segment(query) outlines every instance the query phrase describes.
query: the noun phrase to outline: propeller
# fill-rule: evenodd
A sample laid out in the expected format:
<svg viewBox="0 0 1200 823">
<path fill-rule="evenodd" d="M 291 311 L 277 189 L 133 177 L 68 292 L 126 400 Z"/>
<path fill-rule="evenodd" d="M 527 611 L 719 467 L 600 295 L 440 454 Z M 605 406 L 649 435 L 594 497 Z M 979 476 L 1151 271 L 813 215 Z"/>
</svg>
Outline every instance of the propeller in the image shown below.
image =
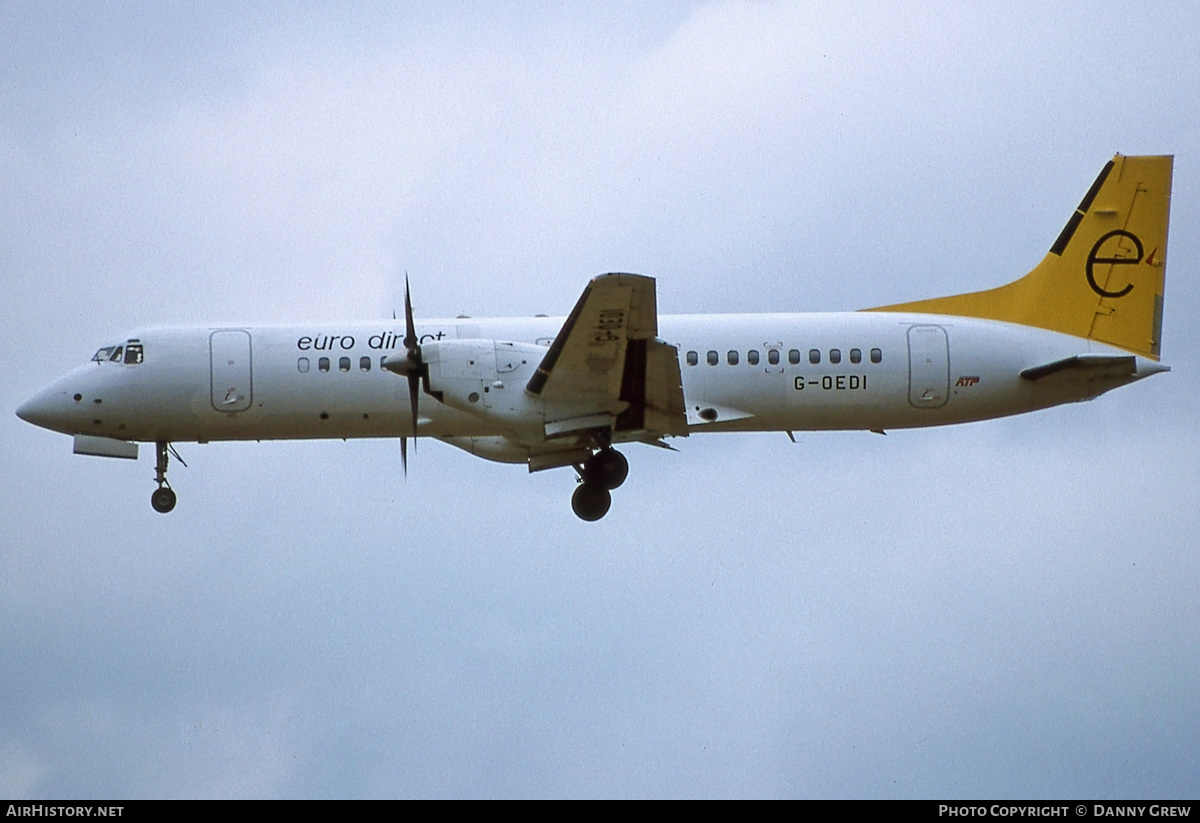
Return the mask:
<svg viewBox="0 0 1200 823">
<path fill-rule="evenodd" d="M 403 342 L 406 349 L 406 357 L 402 360 L 388 360 L 386 368 L 396 373 L 406 375 L 408 384 L 413 433 L 415 438 L 418 422 L 418 408 L 421 380 L 428 375 L 428 368 L 423 359 L 421 350 L 415 330 L 409 282 L 406 274 L 405 291 L 405 314 L 406 334 Z M 407 437 L 401 437 L 401 456 L 405 477 L 407 474 Z"/>
<path fill-rule="evenodd" d="M 414 449 L 418 422 L 418 402 L 421 378 L 428 374 L 428 368 L 424 362 L 416 334 L 411 302 L 411 297 L 408 279 L 406 274 L 405 309 L 406 335 L 404 341 L 407 352 L 407 358 L 411 366 L 407 372 L 412 424 L 414 437 Z M 406 444 L 402 437 L 402 462 L 407 473 L 407 463 Z"/>
</svg>

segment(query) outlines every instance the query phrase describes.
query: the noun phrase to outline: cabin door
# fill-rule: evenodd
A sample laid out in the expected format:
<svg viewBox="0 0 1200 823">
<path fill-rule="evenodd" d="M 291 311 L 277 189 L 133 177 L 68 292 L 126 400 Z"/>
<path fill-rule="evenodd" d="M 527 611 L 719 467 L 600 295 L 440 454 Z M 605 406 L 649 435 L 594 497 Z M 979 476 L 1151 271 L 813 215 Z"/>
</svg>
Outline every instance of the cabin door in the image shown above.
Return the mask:
<svg viewBox="0 0 1200 823">
<path fill-rule="evenodd" d="M 213 332 L 210 337 L 211 401 L 214 408 L 221 412 L 237 412 L 247 410 L 252 404 L 252 378 L 251 337 L 248 331 L 241 330 L 223 330 Z"/>
<path fill-rule="evenodd" d="M 940 408 L 946 404 L 949 394 L 949 364 L 947 335 L 943 327 L 930 325 L 911 326 L 908 331 L 908 340 L 910 367 L 909 401 L 912 406 L 919 408 Z"/>
</svg>

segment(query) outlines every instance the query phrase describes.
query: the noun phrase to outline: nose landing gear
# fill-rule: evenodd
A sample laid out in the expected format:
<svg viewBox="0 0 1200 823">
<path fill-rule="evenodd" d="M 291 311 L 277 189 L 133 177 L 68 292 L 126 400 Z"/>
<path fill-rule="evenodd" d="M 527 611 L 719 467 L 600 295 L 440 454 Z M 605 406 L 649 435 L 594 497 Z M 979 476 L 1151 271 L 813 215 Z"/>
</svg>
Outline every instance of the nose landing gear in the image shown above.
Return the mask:
<svg viewBox="0 0 1200 823">
<path fill-rule="evenodd" d="M 159 487 L 151 494 L 151 504 L 155 511 L 165 514 L 173 510 L 177 501 L 177 496 L 167 483 L 166 474 L 169 458 L 169 453 L 174 453 L 177 459 L 179 459 L 178 453 L 165 441 L 157 441 L 156 446 L 156 474 L 155 479 Z M 181 464 L 186 465 L 180 458 Z"/>
<path fill-rule="evenodd" d="M 581 480 L 572 497 L 572 507 L 574 512 L 580 519 L 591 522 L 598 520 L 605 516 L 611 507 L 611 491 L 624 483 L 628 474 L 628 461 L 623 455 L 610 447 L 604 447 L 595 453 L 588 461 L 577 468 Z"/>
</svg>

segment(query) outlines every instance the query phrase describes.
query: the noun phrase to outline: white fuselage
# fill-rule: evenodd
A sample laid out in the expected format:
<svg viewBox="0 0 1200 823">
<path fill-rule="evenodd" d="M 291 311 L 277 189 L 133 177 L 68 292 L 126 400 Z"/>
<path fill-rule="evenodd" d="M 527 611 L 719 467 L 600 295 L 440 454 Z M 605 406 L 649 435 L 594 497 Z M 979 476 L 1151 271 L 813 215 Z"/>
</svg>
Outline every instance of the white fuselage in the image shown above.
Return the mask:
<svg viewBox="0 0 1200 823">
<path fill-rule="evenodd" d="M 658 337 L 677 348 L 689 431 L 877 430 L 949 424 L 1003 416 L 1085 399 L 1166 368 L 1139 356 L 1135 375 L 1123 379 L 1035 382 L 1021 378 L 1021 370 L 1086 353 L 1129 354 L 1101 343 L 1010 323 L 935 315 L 856 312 L 792 314 L 660 316 Z M 384 356 L 404 356 L 403 329 L 393 321 L 332 325 L 151 328 L 128 335 L 145 349 L 140 363 L 92 361 L 58 380 L 22 407 L 21 416 L 58 431 L 133 441 L 174 441 L 431 436 L 462 444 L 461 438 L 502 438 L 508 433 L 500 420 L 459 410 L 422 394 L 417 432 L 413 431 L 405 378 L 380 367 Z M 421 341 L 469 339 L 548 346 L 563 325 L 563 317 L 513 319 L 452 319 L 418 322 Z M 525 360 L 480 381 L 486 392 L 521 392 L 537 364 Z"/>
</svg>

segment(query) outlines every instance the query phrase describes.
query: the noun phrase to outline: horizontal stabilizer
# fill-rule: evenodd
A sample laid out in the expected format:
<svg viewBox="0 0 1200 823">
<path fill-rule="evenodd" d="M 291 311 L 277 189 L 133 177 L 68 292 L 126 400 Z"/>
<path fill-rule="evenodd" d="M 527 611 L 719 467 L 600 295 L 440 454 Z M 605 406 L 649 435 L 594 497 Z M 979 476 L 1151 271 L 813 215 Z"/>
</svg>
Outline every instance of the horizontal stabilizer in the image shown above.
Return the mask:
<svg viewBox="0 0 1200 823">
<path fill-rule="evenodd" d="M 1025 369 L 1019 374 L 1022 378 L 1035 382 L 1050 378 L 1071 381 L 1102 379 L 1134 378 L 1137 374 L 1137 360 L 1135 356 L 1091 354 L 1082 354 Z"/>
</svg>

